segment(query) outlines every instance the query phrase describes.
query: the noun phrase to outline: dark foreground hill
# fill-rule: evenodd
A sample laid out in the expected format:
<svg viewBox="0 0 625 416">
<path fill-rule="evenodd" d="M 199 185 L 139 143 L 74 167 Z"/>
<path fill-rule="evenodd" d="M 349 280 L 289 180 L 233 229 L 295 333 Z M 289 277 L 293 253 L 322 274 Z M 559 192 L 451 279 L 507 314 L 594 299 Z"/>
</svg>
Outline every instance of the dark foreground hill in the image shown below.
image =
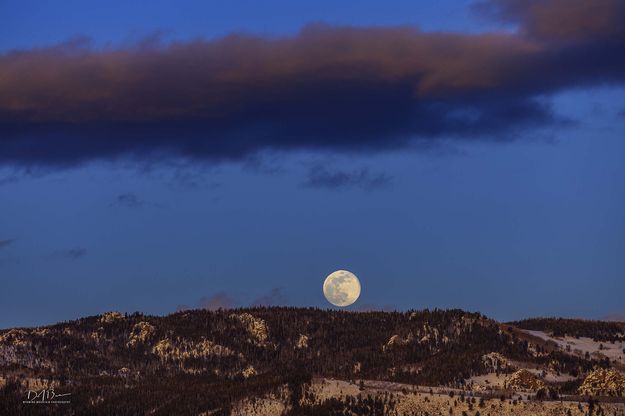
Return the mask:
<svg viewBox="0 0 625 416">
<path fill-rule="evenodd" d="M 449 389 L 472 390 L 476 376 L 491 374 L 510 378 L 501 389 L 501 394 L 526 387 L 536 393 L 553 396 L 577 393 L 587 375 L 602 369 L 620 368 L 621 363 L 601 354 L 574 354 L 549 340 L 534 336 L 520 329 L 553 330 L 557 322 L 524 322 L 504 325 L 478 314 L 454 310 L 391 312 L 349 312 L 314 309 L 284 308 L 252 308 L 246 309 L 208 311 L 204 310 L 187 311 L 161 317 L 138 314 L 127 315 L 114 312 L 40 328 L 0 330 L 0 414 L 54 414 L 127 415 L 144 414 L 167 415 L 230 414 L 232 408 L 245 399 L 271 394 L 282 397 L 293 416 L 347 410 L 345 402 L 335 403 L 334 409 L 311 406 L 315 399 L 308 387 L 313 379 L 374 380 L 425 386 L 443 386 Z M 56 394 L 71 393 L 69 403 L 25 404 L 29 390 L 50 392 L 51 387 Z M 344 414 L 386 414 L 396 403 L 387 397 L 357 404 L 362 410 Z M 617 343 L 622 333 L 597 322 L 597 332 Z M 592 324 L 579 327 L 567 321 L 562 334 L 575 330 L 593 335 Z M 519 373 L 519 368 L 539 369 L 538 381 L 529 373 Z M 621 395 L 618 384 L 613 391 L 606 390 L 606 395 Z M 523 377 L 532 378 L 530 386 L 523 386 Z M 376 406 L 387 410 L 374 413 Z"/>
</svg>

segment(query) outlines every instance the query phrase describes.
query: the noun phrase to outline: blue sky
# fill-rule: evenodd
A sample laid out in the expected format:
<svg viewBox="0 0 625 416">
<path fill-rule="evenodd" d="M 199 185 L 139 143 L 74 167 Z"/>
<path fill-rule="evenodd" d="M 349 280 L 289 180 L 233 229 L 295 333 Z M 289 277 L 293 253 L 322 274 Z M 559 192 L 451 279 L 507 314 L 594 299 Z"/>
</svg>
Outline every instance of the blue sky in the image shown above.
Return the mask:
<svg viewBox="0 0 625 416">
<path fill-rule="evenodd" d="M 86 154 L 74 139 L 63 141 L 63 132 L 52 131 L 38 143 L 59 142 L 42 153 L 30 145 L 34 129 L 0 149 L 0 327 L 39 325 L 112 310 L 161 314 L 173 312 L 181 305 L 196 307 L 209 304 L 215 296 L 226 296 L 232 306 L 244 306 L 277 293 L 276 304 L 327 307 L 320 288 L 326 275 L 337 269 L 349 269 L 361 277 L 363 293 L 355 308 L 460 308 L 479 311 L 499 320 L 545 315 L 597 318 L 625 310 L 625 189 L 622 185 L 625 174 L 625 90 L 621 79 L 591 75 L 567 85 L 531 92 L 531 99 L 549 107 L 549 121 L 533 124 L 506 117 L 506 123 L 521 123 L 512 130 L 490 126 L 474 138 L 470 129 L 436 129 L 435 138 L 399 139 L 380 147 L 374 133 L 363 149 L 355 145 L 362 133 L 351 114 L 345 114 L 347 129 L 302 131 L 304 146 L 299 146 L 291 128 L 285 138 L 220 158 L 181 151 L 164 159 L 142 155 L 146 141 L 119 154 L 99 153 L 100 144 Z M 453 32 L 463 36 L 490 31 L 513 31 L 513 26 L 475 15 L 469 1 L 407 2 L 262 2 L 154 2 L 149 8 L 140 2 L 55 2 L 5 1 L 0 4 L 0 51 L 19 49 L 32 52 L 80 36 L 91 37 L 96 49 L 130 47 L 151 34 L 161 33 L 165 42 L 217 38 L 236 31 L 289 38 L 310 22 L 385 30 L 400 25 L 416 25 L 424 32 Z M 10 105 L 0 102 L 0 126 L 12 132 Z M 41 117 L 70 117 L 43 106 L 34 108 Z M 101 144 L 112 138 L 96 139 L 90 126 L 79 139 Z M 246 133 L 251 141 L 267 133 L 254 127 Z M 293 95 L 304 108 L 316 99 Z M 495 116 L 490 104 L 475 111 Z M 34 98 L 41 78 L 27 78 L 35 90 Z M 343 131 L 356 131 L 355 138 L 342 139 Z M 0 72 L 13 62 L 0 60 Z M 452 116 L 463 110 L 443 108 Z M 328 132 L 327 141 L 313 136 Z M 51 162 L 50 148 L 60 157 Z M 488 92 L 497 95 L 504 87 Z"/>
<path fill-rule="evenodd" d="M 285 0 L 253 1 L 171 1 L 155 0 L 147 8 L 145 2 L 113 0 L 104 2 L 63 1 L 59 3 L 48 3 L 36 1 L 9 1 L 0 3 L 0 14 L 3 18 L 0 30 L 0 47 L 4 50 L 48 45 L 65 41 L 71 37 L 88 36 L 99 45 L 133 43 L 155 33 L 171 39 L 212 38 L 227 35 L 233 32 L 247 32 L 271 35 L 287 35 L 295 32 L 308 23 L 315 22 L 344 25 L 416 25 L 425 30 L 481 31 L 490 27 L 499 27 L 483 20 L 476 20 L 469 7 L 470 1 L 447 0 L 434 2 L 394 1 L 387 7 L 380 7 L 379 2 L 370 0 L 337 2 L 327 0 L 294 2 Z"/>
</svg>

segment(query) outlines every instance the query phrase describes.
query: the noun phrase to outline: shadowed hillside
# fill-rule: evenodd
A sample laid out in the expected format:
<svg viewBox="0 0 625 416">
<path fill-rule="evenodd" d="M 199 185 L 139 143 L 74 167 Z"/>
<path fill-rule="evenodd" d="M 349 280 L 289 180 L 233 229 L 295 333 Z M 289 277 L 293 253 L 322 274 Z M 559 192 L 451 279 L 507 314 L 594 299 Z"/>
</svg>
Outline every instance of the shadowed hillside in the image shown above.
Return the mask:
<svg viewBox="0 0 625 416">
<path fill-rule="evenodd" d="M 313 379 L 340 379 L 358 385 L 358 380 L 373 380 L 416 386 L 434 386 L 461 391 L 480 391 L 477 386 L 484 377 L 494 377 L 488 383 L 499 395 L 525 388 L 544 395 L 576 394 L 586 376 L 594 370 L 612 368 L 615 363 L 599 355 L 577 356 L 525 333 L 515 326 L 501 324 L 479 314 L 453 310 L 393 312 L 348 312 L 316 309 L 282 308 L 251 308 L 219 311 L 192 310 L 161 317 L 138 314 L 127 315 L 114 312 L 34 329 L 0 330 L 0 414 L 130 414 L 221 414 L 228 414 L 247 399 L 271 395 L 293 414 L 323 414 L 323 406 L 334 409 L 359 405 L 338 398 L 318 403 L 311 385 Z M 39 390 L 51 387 L 58 393 L 71 392 L 71 404 L 27 405 L 22 403 L 28 390 Z M 397 403 L 389 397 L 374 396 L 367 404 L 369 410 L 354 414 L 373 414 L 373 408 L 387 409 L 378 414 L 391 414 Z M 522 368 L 540 369 L 529 387 L 510 380 L 523 379 L 516 371 Z M 547 327 L 540 321 L 534 329 L 531 321 L 523 321 L 519 327 L 539 330 Z M 621 394 L 618 385 L 609 390 L 614 397 Z M 566 333 L 571 323 L 561 329 Z M 501 380 L 501 388 L 496 386 L 496 380 Z M 523 372 L 525 378 L 535 377 Z"/>
</svg>

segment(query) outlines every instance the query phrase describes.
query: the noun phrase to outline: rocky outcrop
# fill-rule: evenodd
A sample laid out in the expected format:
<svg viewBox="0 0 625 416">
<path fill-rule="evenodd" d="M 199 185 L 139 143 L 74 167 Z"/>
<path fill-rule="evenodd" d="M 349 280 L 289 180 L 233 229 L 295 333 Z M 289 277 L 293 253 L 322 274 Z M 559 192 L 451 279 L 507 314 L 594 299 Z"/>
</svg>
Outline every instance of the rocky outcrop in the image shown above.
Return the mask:
<svg viewBox="0 0 625 416">
<path fill-rule="evenodd" d="M 156 330 L 154 326 L 147 322 L 141 321 L 134 325 L 129 337 L 129 340 L 126 345 L 130 348 L 134 348 L 139 345 L 144 344 L 151 338 L 152 338 Z"/>
<path fill-rule="evenodd" d="M 583 395 L 600 396 L 616 396 L 620 397 L 625 396 L 625 375 L 613 369 L 598 369 L 589 373 L 579 388 L 578 393 Z"/>
<path fill-rule="evenodd" d="M 51 330 L 47 328 L 36 328 L 31 331 L 31 335 L 32 335 L 40 337 L 45 337 L 51 334 Z"/>
<path fill-rule="evenodd" d="M 53 368 L 53 364 L 49 359 L 43 358 L 37 353 L 37 346 L 33 344 L 34 337 L 38 337 L 44 336 L 49 333 L 49 329 L 40 329 L 36 328 L 30 331 L 19 329 L 12 329 L 0 335 L 0 365 L 15 365 L 22 366 L 33 369 L 40 368 L 44 368 L 48 369 Z"/>
<path fill-rule="evenodd" d="M 174 340 L 166 338 L 156 343 L 151 351 L 162 359 L 160 360 L 180 361 L 189 358 L 206 358 L 216 356 L 229 356 L 234 354 L 234 351 L 226 347 L 205 339 L 198 342 L 178 338 Z"/>
<path fill-rule="evenodd" d="M 249 313 L 242 313 L 238 314 L 231 314 L 230 317 L 237 320 L 245 326 L 250 336 L 249 341 L 257 345 L 262 346 L 266 346 L 268 339 L 268 329 L 266 324 L 264 320 L 255 317 Z"/>
<path fill-rule="evenodd" d="M 119 312 L 115 311 L 105 313 L 100 317 L 99 321 L 102 323 L 109 324 L 119 320 L 123 320 L 125 317 L 125 315 Z"/>
<path fill-rule="evenodd" d="M 276 416 L 290 414 L 291 407 L 289 401 L 291 395 L 287 386 L 282 386 L 275 392 L 259 397 L 247 398 L 235 404 L 232 409 L 231 416 Z M 208 412 L 199 414 L 198 416 L 215 416 L 217 413 Z"/>
<path fill-rule="evenodd" d="M 508 359 L 501 354 L 496 352 L 492 352 L 482 356 L 482 361 L 485 367 L 488 372 L 496 372 L 513 368 Z"/>
<path fill-rule="evenodd" d="M 526 369 L 522 369 L 517 371 L 511 375 L 505 380 L 504 384 L 504 388 L 513 390 L 517 390 L 536 391 L 544 387 L 545 387 L 545 383 L 537 376 Z"/>
<path fill-rule="evenodd" d="M 391 336 L 384 346 L 382 346 L 382 351 L 387 351 L 394 347 L 403 346 L 411 343 L 416 339 L 412 333 L 408 333 L 406 336 L 402 337 L 396 334 Z"/>
<path fill-rule="evenodd" d="M 25 339 L 28 334 L 28 332 L 24 330 L 18 329 L 12 329 L 7 332 L 0 335 L 0 345 L 8 345 L 16 347 L 27 346 L 29 345 L 29 342 Z"/>
<path fill-rule="evenodd" d="M 247 379 L 248 378 L 257 375 L 257 371 L 255 370 L 253 366 L 249 365 L 251 366 L 247 366 L 242 372 L 242 376 Z"/>
<path fill-rule="evenodd" d="M 423 345 L 428 346 L 432 353 L 438 351 L 449 343 L 453 343 L 461 334 L 473 331 L 474 325 L 480 325 L 484 326 L 489 324 L 488 320 L 476 317 L 462 316 L 461 318 L 445 326 L 437 327 L 430 322 L 426 321 L 419 325 L 415 325 L 408 334 L 402 335 L 396 334 L 391 336 L 387 342 L 382 347 L 382 351 L 388 351 L 393 348 L 416 343 Z M 409 316 L 409 320 L 413 321 L 417 319 L 419 314 L 413 311 Z"/>
<path fill-rule="evenodd" d="M 308 336 L 304 335 L 305 334 L 300 334 L 300 336 L 296 344 L 296 348 L 300 349 L 304 349 L 308 347 L 308 340 L 309 340 Z"/>
</svg>

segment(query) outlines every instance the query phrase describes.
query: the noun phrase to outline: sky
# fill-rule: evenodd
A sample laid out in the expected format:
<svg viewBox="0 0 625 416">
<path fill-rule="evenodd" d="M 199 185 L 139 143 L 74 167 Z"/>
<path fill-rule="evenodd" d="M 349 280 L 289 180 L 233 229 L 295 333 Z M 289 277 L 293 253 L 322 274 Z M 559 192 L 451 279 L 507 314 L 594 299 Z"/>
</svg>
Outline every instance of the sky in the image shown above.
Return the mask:
<svg viewBox="0 0 625 416">
<path fill-rule="evenodd" d="M 478 311 L 502 321 L 538 316 L 598 318 L 625 311 L 625 5 L 617 0 L 583 0 L 369 1 L 156 1 L 58 2 L 0 1 L 0 328 L 41 325 L 114 310 L 164 315 L 181 309 L 277 305 L 331 307 L 323 298 L 322 281 L 335 269 L 351 270 L 361 279 L 362 297 L 348 310 L 454 308 Z"/>
</svg>

